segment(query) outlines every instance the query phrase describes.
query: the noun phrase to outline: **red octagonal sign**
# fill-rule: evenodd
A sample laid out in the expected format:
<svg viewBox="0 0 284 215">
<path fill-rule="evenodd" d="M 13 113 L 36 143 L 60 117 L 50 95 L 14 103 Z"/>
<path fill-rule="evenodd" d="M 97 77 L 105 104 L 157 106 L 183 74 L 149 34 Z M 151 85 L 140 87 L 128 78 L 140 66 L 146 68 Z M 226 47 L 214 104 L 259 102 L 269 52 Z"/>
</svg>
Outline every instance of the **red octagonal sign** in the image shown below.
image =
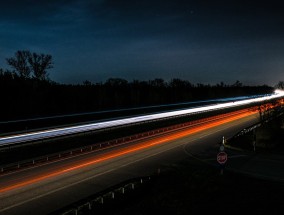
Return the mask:
<svg viewBox="0 0 284 215">
<path fill-rule="evenodd" d="M 223 151 L 224 152 L 219 152 L 217 156 L 217 160 L 219 164 L 225 164 L 227 161 L 227 153 Z"/>
</svg>

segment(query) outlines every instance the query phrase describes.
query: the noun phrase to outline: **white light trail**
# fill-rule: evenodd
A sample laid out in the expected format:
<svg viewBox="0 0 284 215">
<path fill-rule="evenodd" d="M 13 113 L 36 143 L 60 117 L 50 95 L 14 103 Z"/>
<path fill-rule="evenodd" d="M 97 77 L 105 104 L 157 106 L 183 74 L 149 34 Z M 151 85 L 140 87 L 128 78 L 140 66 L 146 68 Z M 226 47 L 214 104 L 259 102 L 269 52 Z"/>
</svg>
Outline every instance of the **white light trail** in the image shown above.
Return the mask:
<svg viewBox="0 0 284 215">
<path fill-rule="evenodd" d="M 74 126 L 47 130 L 9 136 L 4 137 L 0 138 L 0 146 L 4 146 L 33 141 L 40 140 L 67 135 L 103 129 L 114 127 L 134 124 L 153 121 L 157 120 L 186 115 L 194 114 L 198 114 L 206 112 L 240 106 L 261 102 L 268 101 L 273 99 L 280 98 L 284 96 L 284 91 L 277 91 L 273 94 L 266 95 L 262 97 L 248 99 L 235 101 L 224 103 L 192 108 L 180 110 L 158 113 L 153 114 L 149 114 L 142 116 L 130 117 L 122 119 L 119 119 L 102 122 L 87 124 L 78 126 Z"/>
</svg>

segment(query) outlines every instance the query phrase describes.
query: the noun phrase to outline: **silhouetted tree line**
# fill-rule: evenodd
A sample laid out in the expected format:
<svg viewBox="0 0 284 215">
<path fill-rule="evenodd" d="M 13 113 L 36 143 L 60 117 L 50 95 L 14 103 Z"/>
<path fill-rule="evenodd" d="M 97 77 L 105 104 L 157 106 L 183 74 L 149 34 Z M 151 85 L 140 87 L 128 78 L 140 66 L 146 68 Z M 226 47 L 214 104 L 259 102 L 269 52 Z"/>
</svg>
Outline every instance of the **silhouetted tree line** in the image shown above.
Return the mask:
<svg viewBox="0 0 284 215">
<path fill-rule="evenodd" d="M 53 67 L 52 57 L 50 55 L 31 53 L 28 51 L 18 51 L 13 58 L 8 58 L 7 63 L 11 66 L 13 70 L 8 70 L 0 69 L 1 114 L 0 115 L 0 121 L 4 120 L 72 113 L 135 107 L 175 103 L 195 101 L 207 99 L 221 98 L 271 93 L 275 88 L 266 85 L 260 86 L 245 86 L 237 80 L 234 84 L 228 85 L 222 82 L 216 85 L 202 84 L 193 84 L 186 80 L 177 79 L 173 79 L 168 82 L 162 79 L 155 79 L 147 81 L 134 80 L 130 82 L 126 80 L 118 78 L 111 78 L 104 82 L 98 83 L 93 83 L 87 80 L 80 84 L 62 84 L 51 81 L 48 77 L 47 70 Z"/>
</svg>

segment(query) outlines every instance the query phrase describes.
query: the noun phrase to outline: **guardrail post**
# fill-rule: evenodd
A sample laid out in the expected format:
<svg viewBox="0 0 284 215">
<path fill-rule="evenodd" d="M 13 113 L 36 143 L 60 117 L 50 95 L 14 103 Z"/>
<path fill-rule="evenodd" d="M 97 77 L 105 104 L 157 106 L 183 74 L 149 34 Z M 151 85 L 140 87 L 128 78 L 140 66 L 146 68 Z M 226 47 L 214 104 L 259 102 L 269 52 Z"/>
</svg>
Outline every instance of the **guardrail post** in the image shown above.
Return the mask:
<svg viewBox="0 0 284 215">
<path fill-rule="evenodd" d="M 17 167 L 20 168 L 20 164 L 18 163 Z"/>
<path fill-rule="evenodd" d="M 90 211 L 91 209 L 91 202 L 88 202 L 88 207 Z"/>
<path fill-rule="evenodd" d="M 33 164 L 35 164 L 35 160 L 33 160 Z"/>
<path fill-rule="evenodd" d="M 140 181 L 141 185 L 143 183 L 143 179 L 141 177 Z"/>
<path fill-rule="evenodd" d="M 123 186 L 121 189 L 122 194 L 126 193 L 125 192 L 125 188 Z"/>
<path fill-rule="evenodd" d="M 111 197 L 113 200 L 115 196 L 114 192 L 111 192 Z"/>
<path fill-rule="evenodd" d="M 48 156 L 46 160 L 48 161 Z"/>
<path fill-rule="evenodd" d="M 131 189 L 133 189 L 134 191 L 135 185 L 134 187 L 134 183 L 131 184 Z"/>
</svg>

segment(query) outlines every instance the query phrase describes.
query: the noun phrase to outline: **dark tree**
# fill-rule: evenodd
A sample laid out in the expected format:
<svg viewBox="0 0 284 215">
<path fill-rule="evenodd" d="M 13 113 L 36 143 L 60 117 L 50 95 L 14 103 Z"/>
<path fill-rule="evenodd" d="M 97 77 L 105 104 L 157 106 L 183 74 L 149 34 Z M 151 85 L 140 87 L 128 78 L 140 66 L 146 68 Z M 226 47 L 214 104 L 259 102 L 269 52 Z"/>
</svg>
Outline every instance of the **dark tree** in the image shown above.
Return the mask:
<svg viewBox="0 0 284 215">
<path fill-rule="evenodd" d="M 34 78 L 38 79 L 39 80 L 46 80 L 48 79 L 48 75 L 47 70 L 53 68 L 53 64 L 52 57 L 51 55 L 33 53 L 29 55 L 28 61 L 33 72 Z"/>
<path fill-rule="evenodd" d="M 124 79 L 118 78 L 109 78 L 105 83 L 105 85 L 110 86 L 116 86 L 116 87 L 120 86 L 124 86 L 128 84 L 128 81 Z"/>
<path fill-rule="evenodd" d="M 161 78 L 157 78 L 153 80 L 150 80 L 149 82 L 150 86 L 162 88 L 166 86 L 166 82 L 162 79 Z"/>
<path fill-rule="evenodd" d="M 31 71 L 28 62 L 29 64 L 29 58 L 31 53 L 28 51 L 18 51 L 15 53 L 15 57 L 7 58 L 6 60 L 9 66 L 16 70 L 21 78 L 25 78 L 25 79 L 30 77 L 30 75 Z"/>
<path fill-rule="evenodd" d="M 231 86 L 236 87 L 242 87 L 244 85 L 238 80 Z"/>
<path fill-rule="evenodd" d="M 86 86 L 91 86 L 92 84 L 93 83 L 88 80 L 84 80 L 86 81 L 83 81 L 83 85 Z"/>
<path fill-rule="evenodd" d="M 177 88 L 184 88 L 188 87 L 189 88 L 193 87 L 193 86 L 190 82 L 186 80 L 182 80 L 177 78 L 175 78 L 171 80 L 169 84 L 170 87 Z"/>
<path fill-rule="evenodd" d="M 47 70 L 51 68 L 53 68 L 52 56 L 51 55 L 32 53 L 31 52 L 26 50 L 21 50 L 23 51 L 18 51 L 15 53 L 15 57 L 7 58 L 6 60 L 9 66 L 11 66 L 18 73 L 20 77 L 26 79 L 30 78 L 31 72 L 33 73 L 33 77 L 36 79 L 41 80 L 46 80 L 48 79 L 48 75 Z"/>
<path fill-rule="evenodd" d="M 279 81 L 277 85 L 275 85 L 275 88 L 283 90 L 284 88 L 284 81 Z"/>
</svg>

